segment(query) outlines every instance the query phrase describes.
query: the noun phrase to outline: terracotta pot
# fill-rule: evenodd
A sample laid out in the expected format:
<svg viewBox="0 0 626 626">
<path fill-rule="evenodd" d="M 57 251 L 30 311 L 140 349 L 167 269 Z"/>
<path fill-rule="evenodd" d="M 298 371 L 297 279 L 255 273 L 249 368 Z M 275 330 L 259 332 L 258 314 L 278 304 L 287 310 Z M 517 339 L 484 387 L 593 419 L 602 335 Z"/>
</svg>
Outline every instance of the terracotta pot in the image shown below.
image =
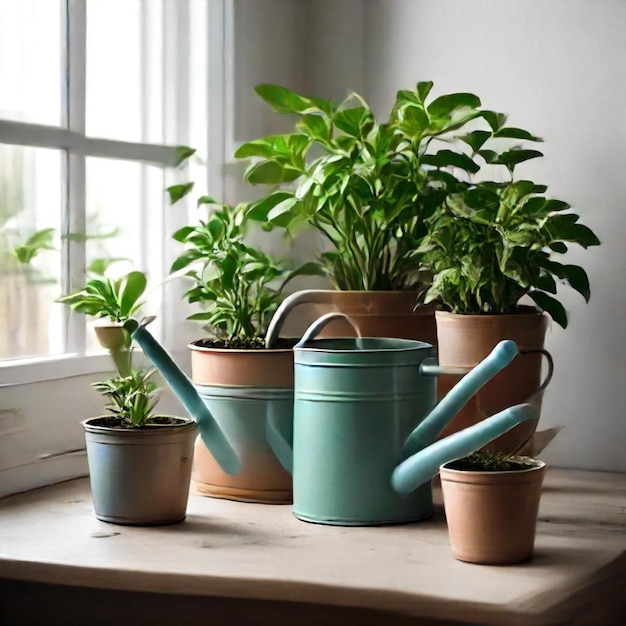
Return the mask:
<svg viewBox="0 0 626 626">
<path fill-rule="evenodd" d="M 509 339 L 515 341 L 520 349 L 543 349 L 548 317 L 529 307 L 524 307 L 520 313 L 501 315 L 462 315 L 439 311 L 435 313 L 438 338 L 438 358 L 441 366 L 469 369 L 486 357 L 500 340 Z M 542 363 L 542 353 L 530 353 L 517 356 L 514 361 L 484 386 L 453 419 L 443 432 L 442 436 L 464 429 L 510 406 L 527 401 L 532 398 L 532 403 L 540 410 L 542 394 L 533 395 L 541 385 Z M 487 448 L 513 453 L 531 438 L 537 427 L 538 419 L 525 422 L 493 441 Z M 458 380 L 459 376 L 439 376 L 439 394 L 441 398 Z"/>
<path fill-rule="evenodd" d="M 350 316 L 355 323 L 363 337 L 386 337 L 419 340 L 435 345 L 437 340 L 434 308 L 430 305 L 420 306 L 414 312 L 417 296 L 415 292 L 407 291 L 349 291 L 327 290 L 303 290 L 290 295 L 282 304 L 274 316 L 268 335 L 272 332 L 272 326 L 280 329 L 290 312 L 298 306 L 307 305 L 312 311 L 312 319 L 316 319 L 323 314 L 332 311 L 340 311 Z M 328 325 L 319 336 L 328 337 L 354 336 L 354 331 L 349 324 L 341 320 L 335 320 Z"/>
<path fill-rule="evenodd" d="M 100 322 L 93 325 L 94 332 L 101 347 L 113 352 L 128 348 L 131 342 L 128 332 L 124 329 L 122 324 L 113 322 L 106 323 Z"/>
<path fill-rule="evenodd" d="M 503 564 L 520 562 L 531 557 L 533 553 L 537 519 L 543 479 L 546 471 L 546 464 L 540 461 L 531 461 L 535 466 L 529 469 L 499 472 L 453 470 L 444 465 L 439 469 L 451 546 L 454 557 L 462 561 L 483 564 Z"/>
<path fill-rule="evenodd" d="M 194 343 L 189 346 L 192 352 L 192 379 L 199 393 L 241 461 L 242 469 L 238 475 L 229 475 L 222 471 L 200 438 L 196 442 L 192 477 L 198 491 L 209 496 L 243 501 L 273 503 L 290 503 L 292 499 L 292 477 L 280 464 L 267 442 L 266 431 L 270 418 L 289 433 L 293 426 L 293 351 L 289 349 L 265 350 L 233 350 L 206 348 Z"/>
</svg>

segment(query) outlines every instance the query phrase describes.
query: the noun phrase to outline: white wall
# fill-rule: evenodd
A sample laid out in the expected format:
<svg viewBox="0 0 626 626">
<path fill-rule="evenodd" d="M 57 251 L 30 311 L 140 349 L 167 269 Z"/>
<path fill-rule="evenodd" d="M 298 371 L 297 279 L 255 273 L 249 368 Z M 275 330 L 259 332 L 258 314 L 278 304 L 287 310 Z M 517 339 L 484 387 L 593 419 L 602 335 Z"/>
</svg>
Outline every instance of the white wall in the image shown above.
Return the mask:
<svg viewBox="0 0 626 626">
<path fill-rule="evenodd" d="M 556 360 L 556 376 L 546 395 L 541 426 L 564 425 L 564 429 L 543 456 L 556 465 L 626 472 L 626 423 L 621 400 L 626 381 L 626 330 L 620 319 L 626 306 L 622 275 L 626 267 L 626 247 L 621 244 L 626 231 L 626 175 L 626 117 L 624 110 L 626 99 L 626 3 L 619 0 L 346 0 L 309 0 L 277 3 L 296 12 L 296 36 L 274 37 L 281 27 L 249 14 L 246 29 L 242 20 L 236 36 L 255 56 L 246 67 L 239 98 L 247 99 L 254 84 L 283 70 L 285 57 L 276 66 L 277 50 L 288 59 L 300 59 L 279 77 L 309 93 L 340 98 L 353 89 L 363 94 L 380 115 L 386 115 L 398 89 L 412 87 L 418 80 L 434 80 L 436 94 L 470 90 L 481 97 L 484 106 L 509 113 L 511 124 L 524 127 L 546 139 L 540 147 L 546 157 L 520 166 L 520 174 L 548 184 L 550 193 L 571 203 L 602 239 L 602 247 L 570 252 L 568 261 L 582 264 L 590 275 L 592 298 L 587 306 L 576 293 L 563 288 L 561 297 L 570 315 L 570 326 L 565 332 L 554 324 L 546 341 Z M 269 132 L 275 122 L 260 116 L 253 125 L 249 120 L 241 127 L 246 131 Z M 238 1 L 239 10 L 246 13 L 252 4 L 277 7 L 275 0 L 253 3 Z M 245 41 L 251 31 L 255 30 L 251 43 Z M 267 28 L 267 37 L 257 31 Z"/>
</svg>

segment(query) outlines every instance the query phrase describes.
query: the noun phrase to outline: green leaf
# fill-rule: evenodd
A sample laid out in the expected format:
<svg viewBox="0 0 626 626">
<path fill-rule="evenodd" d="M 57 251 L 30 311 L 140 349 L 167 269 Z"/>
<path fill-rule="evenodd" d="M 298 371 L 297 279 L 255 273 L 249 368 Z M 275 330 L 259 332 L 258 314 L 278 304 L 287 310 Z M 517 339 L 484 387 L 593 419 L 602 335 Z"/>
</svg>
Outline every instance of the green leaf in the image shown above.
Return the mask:
<svg viewBox="0 0 626 626">
<path fill-rule="evenodd" d="M 277 191 L 251 205 L 247 213 L 247 218 L 256 221 L 266 222 L 268 219 L 268 213 L 278 204 L 294 196 L 291 192 L 281 191 Z"/>
<path fill-rule="evenodd" d="M 296 269 L 289 272 L 283 281 L 278 291 L 282 292 L 286 284 L 297 276 L 326 276 L 326 273 L 320 264 L 316 262 L 308 262 Z"/>
<path fill-rule="evenodd" d="M 245 180 L 252 184 L 280 184 L 286 182 L 290 182 L 298 178 L 303 173 L 293 167 L 280 165 L 276 160 L 268 160 L 256 163 L 249 167 L 245 175 Z"/>
<path fill-rule="evenodd" d="M 493 136 L 500 138 L 512 138 L 516 139 L 533 141 L 537 142 L 541 142 L 544 140 L 541 138 L 533 135 L 529 132 L 523 129 L 511 127 L 504 127 L 494 132 Z"/>
<path fill-rule="evenodd" d="M 343 109 L 336 112 L 333 118 L 334 125 L 347 134 L 354 137 L 360 137 L 361 133 L 361 126 L 370 116 L 369 111 L 364 107 L 352 107 L 354 108 Z"/>
<path fill-rule="evenodd" d="M 493 131 L 496 132 L 501 129 L 506 122 L 507 118 L 505 114 L 492 111 L 481 111 L 481 115 L 487 122 Z"/>
<path fill-rule="evenodd" d="M 218 241 L 222 238 L 225 233 L 225 227 L 223 222 L 219 217 L 215 216 L 210 219 L 207 225 L 208 231 L 209 231 L 214 242 Z"/>
<path fill-rule="evenodd" d="M 467 155 L 461 153 L 457 153 L 450 150 L 440 150 L 434 155 L 424 155 L 422 158 L 422 163 L 435 166 L 436 167 L 446 167 L 451 166 L 458 167 L 470 173 L 475 173 L 479 171 L 480 167 Z"/>
<path fill-rule="evenodd" d="M 203 254 L 197 250 L 188 250 L 174 260 L 170 268 L 169 272 L 172 273 L 176 272 L 188 266 L 192 263 L 198 260 Z"/>
<path fill-rule="evenodd" d="M 432 89 L 433 85 L 433 81 L 423 81 L 418 83 L 416 88 L 417 94 L 421 103 L 424 103 L 427 97 Z"/>
<path fill-rule="evenodd" d="M 319 114 L 305 114 L 297 125 L 297 126 L 306 135 L 325 144 L 330 140 L 330 122 L 327 117 Z"/>
<path fill-rule="evenodd" d="M 202 205 L 218 205 L 221 204 L 211 197 L 207 196 L 208 195 L 203 195 L 198 198 L 196 205 L 199 207 Z"/>
<path fill-rule="evenodd" d="M 270 143 L 265 138 L 261 138 L 245 143 L 238 147 L 233 156 L 240 159 L 254 157 L 258 157 L 269 158 L 273 156 L 275 152 Z"/>
<path fill-rule="evenodd" d="M 194 182 L 188 182 L 188 183 L 172 185 L 166 189 L 169 195 L 170 200 L 170 204 L 174 204 L 180 200 L 191 192 L 194 186 Z"/>
<path fill-rule="evenodd" d="M 196 153 L 196 149 L 184 145 L 180 145 L 176 147 L 176 152 L 174 164 L 174 167 L 177 167 L 181 165 Z"/>
<path fill-rule="evenodd" d="M 292 113 L 302 113 L 310 109 L 315 106 L 311 100 L 300 95 L 284 87 L 273 84 L 259 84 L 254 89 L 256 93 L 279 113 L 287 114 Z"/>
<path fill-rule="evenodd" d="M 530 296 L 540 309 L 549 314 L 555 322 L 565 329 L 568 325 L 567 314 L 562 304 L 556 299 L 541 291 L 533 290 L 526 295 Z"/>
<path fill-rule="evenodd" d="M 454 93 L 441 96 L 430 103 L 427 108 L 427 111 L 430 116 L 435 118 L 448 117 L 454 111 L 458 109 L 465 108 L 475 109 L 481 106 L 481 101 L 476 95 L 469 93 Z"/>
<path fill-rule="evenodd" d="M 498 153 L 492 150 L 487 149 L 483 149 L 477 151 L 480 156 L 484 159 L 487 164 L 497 164 L 499 161 L 499 157 Z"/>
<path fill-rule="evenodd" d="M 551 216 L 548 221 L 547 226 L 554 239 L 574 242 L 580 245 L 585 249 L 591 246 L 600 245 L 600 241 L 593 231 L 586 226 L 576 223 L 579 216 L 575 214 L 560 214 Z"/>
<path fill-rule="evenodd" d="M 298 203 L 297 199 L 293 197 L 289 197 L 275 205 L 269 212 L 267 216 L 268 221 L 275 223 L 277 219 L 285 214 L 290 212 L 293 207 Z"/>
<path fill-rule="evenodd" d="M 146 289 L 147 281 L 145 274 L 139 271 L 133 271 L 123 277 L 121 282 L 118 300 L 120 317 L 124 318 L 132 314 L 137 307 L 140 298 Z"/>
<path fill-rule="evenodd" d="M 190 226 L 185 226 L 177 230 L 172 236 L 173 239 L 179 242 L 184 243 L 189 235 L 195 231 L 197 227 L 189 225 Z"/>
<path fill-rule="evenodd" d="M 460 139 L 471 147 L 474 152 L 478 152 L 485 142 L 491 137 L 492 133 L 488 131 L 482 130 L 477 130 L 469 133 L 463 136 L 460 136 L 459 139 Z"/>
<path fill-rule="evenodd" d="M 571 208 L 569 204 L 563 201 L 556 199 L 546 199 L 545 210 L 550 213 L 563 211 Z"/>
<path fill-rule="evenodd" d="M 589 280 L 586 272 L 582 267 L 574 265 L 565 265 L 564 268 L 565 277 L 570 286 L 583 296 L 586 302 L 589 302 L 590 296 L 590 289 Z"/>
<path fill-rule="evenodd" d="M 505 152 L 499 155 L 499 162 L 505 165 L 512 170 L 516 165 L 525 161 L 543 156 L 542 152 L 536 150 L 512 148 L 512 149 Z"/>
</svg>

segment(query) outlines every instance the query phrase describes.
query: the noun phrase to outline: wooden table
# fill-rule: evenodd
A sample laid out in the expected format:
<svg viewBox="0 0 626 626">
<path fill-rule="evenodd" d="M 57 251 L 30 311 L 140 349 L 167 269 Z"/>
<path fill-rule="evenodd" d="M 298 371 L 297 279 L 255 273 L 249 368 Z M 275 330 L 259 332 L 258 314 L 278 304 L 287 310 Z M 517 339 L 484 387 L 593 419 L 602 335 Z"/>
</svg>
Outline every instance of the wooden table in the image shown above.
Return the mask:
<svg viewBox="0 0 626 626">
<path fill-rule="evenodd" d="M 534 560 L 515 566 L 477 566 L 456 561 L 451 555 L 439 492 L 436 488 L 436 515 L 428 521 L 395 527 L 346 528 L 306 524 L 292 517 L 289 506 L 246 504 L 191 495 L 186 522 L 174 526 L 145 528 L 116 526 L 97 521 L 92 512 L 88 481 L 80 479 L 0 500 L 0 623 L 29 623 L 46 614 L 45 623 L 84 623 L 171 623 L 179 610 L 178 623 L 196 615 L 210 624 L 347 624 L 486 624 L 493 625 L 618 624 L 626 623 L 626 475 L 550 469 L 545 480 Z"/>
</svg>

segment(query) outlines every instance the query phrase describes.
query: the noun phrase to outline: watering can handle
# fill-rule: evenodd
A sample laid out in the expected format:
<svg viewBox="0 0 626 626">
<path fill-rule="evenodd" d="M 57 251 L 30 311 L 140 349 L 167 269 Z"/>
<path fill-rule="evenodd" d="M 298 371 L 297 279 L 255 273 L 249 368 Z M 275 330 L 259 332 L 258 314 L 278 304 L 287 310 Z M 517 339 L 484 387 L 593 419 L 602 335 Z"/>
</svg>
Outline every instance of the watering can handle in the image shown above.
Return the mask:
<svg viewBox="0 0 626 626">
<path fill-rule="evenodd" d="M 428 377 L 433 377 L 441 375 L 464 375 L 471 371 L 473 367 L 441 366 L 437 364 L 436 358 L 429 358 L 424 360 L 420 366 L 420 375 Z M 543 392 L 551 382 L 554 371 L 554 363 L 553 358 L 549 351 L 542 348 L 519 348 L 517 353 L 521 356 L 534 353 L 540 353 L 545 357 L 548 365 L 548 371 L 544 380 L 541 384 L 524 402 L 528 402 Z"/>
<path fill-rule="evenodd" d="M 351 325 L 356 335 L 360 337 L 360 333 L 355 323 L 347 314 L 339 312 L 330 312 L 321 316 L 316 320 L 307 328 L 302 337 L 295 347 L 301 347 L 309 341 L 315 338 L 323 329 L 330 322 L 337 319 L 343 319 Z"/>
<path fill-rule="evenodd" d="M 269 325 L 266 335 L 265 343 L 266 349 L 270 349 L 274 347 L 279 336 L 283 325 L 289 313 L 295 308 L 303 304 L 330 304 L 332 301 L 332 297 L 336 292 L 332 290 L 311 289 L 298 291 L 287 297 L 276 310 Z"/>
<path fill-rule="evenodd" d="M 140 346 L 146 355 L 157 367 L 178 399 L 183 405 L 187 411 L 197 422 L 200 433 L 204 442 L 221 468 L 228 474 L 238 474 L 241 469 L 241 463 L 233 449 L 189 379 L 178 367 L 164 349 L 154 338 L 145 327 L 148 318 L 139 323 L 135 320 L 129 320 L 123 325 Z"/>
</svg>

